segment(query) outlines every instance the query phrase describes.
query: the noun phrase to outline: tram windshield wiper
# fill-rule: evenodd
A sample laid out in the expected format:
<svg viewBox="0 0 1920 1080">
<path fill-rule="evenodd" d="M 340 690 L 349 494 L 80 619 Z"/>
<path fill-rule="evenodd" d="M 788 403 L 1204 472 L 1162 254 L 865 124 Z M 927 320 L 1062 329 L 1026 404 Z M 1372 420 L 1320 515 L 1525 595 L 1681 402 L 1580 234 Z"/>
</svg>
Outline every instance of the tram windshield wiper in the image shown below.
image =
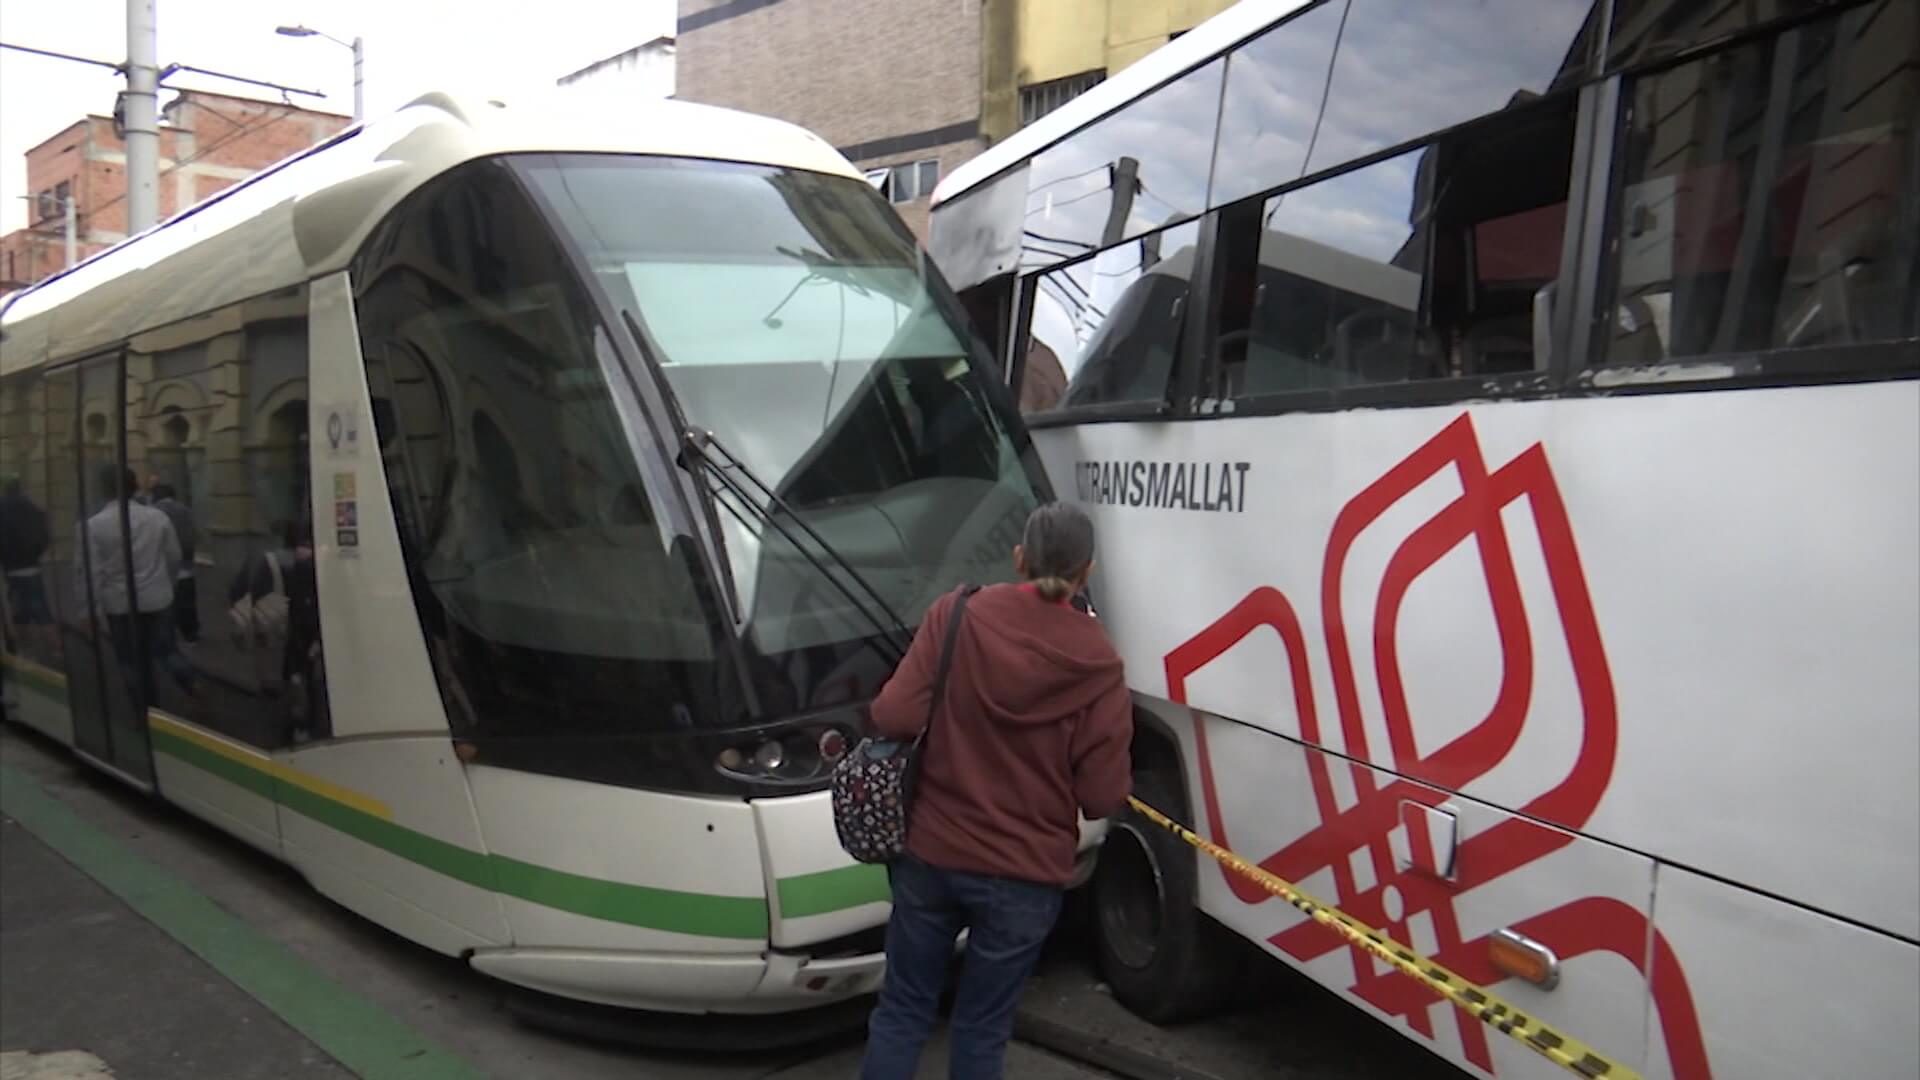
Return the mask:
<svg viewBox="0 0 1920 1080">
<path fill-rule="evenodd" d="M 743 505 L 776 532 L 847 599 L 854 609 L 875 628 L 892 663 L 897 664 L 903 659 L 912 633 L 877 588 L 773 489 L 762 480 L 708 430 L 689 429 L 682 435 L 682 466 L 689 455 L 707 468 L 717 483 L 735 498 L 723 504 L 738 516 L 734 501 Z M 792 521 L 842 573 L 837 575 L 828 563 L 802 543 L 799 534 L 780 521 L 782 516 Z M 754 498 L 747 485 L 757 488 L 765 504 Z M 864 601 L 847 581 L 865 595 Z"/>
</svg>

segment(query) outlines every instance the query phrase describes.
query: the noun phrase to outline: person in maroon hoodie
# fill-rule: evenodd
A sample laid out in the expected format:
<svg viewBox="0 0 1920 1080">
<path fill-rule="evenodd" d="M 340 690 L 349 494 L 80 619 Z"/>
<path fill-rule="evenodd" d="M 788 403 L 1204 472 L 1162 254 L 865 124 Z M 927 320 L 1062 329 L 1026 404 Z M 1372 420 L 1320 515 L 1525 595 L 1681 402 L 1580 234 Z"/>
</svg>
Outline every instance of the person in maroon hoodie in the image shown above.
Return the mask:
<svg viewBox="0 0 1920 1080">
<path fill-rule="evenodd" d="M 1131 790 L 1131 708 L 1122 662 L 1097 621 L 1069 604 L 1093 569 L 1094 528 L 1084 512 L 1053 502 L 1033 511 L 1012 557 L 1024 584 L 989 586 L 972 595 L 962 616 L 945 693 L 923 746 L 904 855 L 889 866 L 894 908 L 886 933 L 887 969 L 870 1024 L 862 1080 L 911 1080 L 931 1031 L 959 932 L 970 931 L 952 1015 L 950 1075 L 955 1080 L 998 1080 L 1022 989 L 1057 918 L 1075 864 L 1079 813 L 1096 820 L 1118 813 Z M 907 655 L 871 707 L 871 728 L 879 737 L 912 738 L 925 722 L 954 593 L 933 603 Z"/>
</svg>

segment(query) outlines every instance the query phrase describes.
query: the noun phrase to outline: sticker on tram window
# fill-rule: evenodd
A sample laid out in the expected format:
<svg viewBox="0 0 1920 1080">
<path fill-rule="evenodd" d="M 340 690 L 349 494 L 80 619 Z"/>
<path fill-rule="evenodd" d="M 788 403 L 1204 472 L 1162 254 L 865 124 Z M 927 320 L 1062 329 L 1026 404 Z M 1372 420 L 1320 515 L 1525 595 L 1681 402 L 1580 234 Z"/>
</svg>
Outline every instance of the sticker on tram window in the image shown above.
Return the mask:
<svg viewBox="0 0 1920 1080">
<path fill-rule="evenodd" d="M 356 498 L 357 492 L 357 474 L 352 472 L 336 472 L 333 477 L 334 496 L 336 500 L 346 499 L 350 500 Z"/>
<path fill-rule="evenodd" d="M 337 528 L 357 528 L 357 502 L 350 499 L 336 500 L 335 507 L 335 522 Z"/>
</svg>

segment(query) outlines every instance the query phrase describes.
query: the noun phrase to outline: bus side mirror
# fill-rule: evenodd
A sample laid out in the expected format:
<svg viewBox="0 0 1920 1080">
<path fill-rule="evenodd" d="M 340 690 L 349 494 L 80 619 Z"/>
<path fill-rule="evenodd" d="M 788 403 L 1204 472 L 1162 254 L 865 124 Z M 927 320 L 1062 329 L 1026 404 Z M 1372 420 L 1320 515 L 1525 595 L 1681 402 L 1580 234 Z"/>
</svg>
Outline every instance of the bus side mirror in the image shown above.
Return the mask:
<svg viewBox="0 0 1920 1080">
<path fill-rule="evenodd" d="M 1557 293 L 1557 280 L 1543 286 L 1534 293 L 1532 301 L 1532 331 L 1533 365 L 1536 370 L 1545 370 L 1550 364 L 1552 357 L 1554 309 Z"/>
</svg>

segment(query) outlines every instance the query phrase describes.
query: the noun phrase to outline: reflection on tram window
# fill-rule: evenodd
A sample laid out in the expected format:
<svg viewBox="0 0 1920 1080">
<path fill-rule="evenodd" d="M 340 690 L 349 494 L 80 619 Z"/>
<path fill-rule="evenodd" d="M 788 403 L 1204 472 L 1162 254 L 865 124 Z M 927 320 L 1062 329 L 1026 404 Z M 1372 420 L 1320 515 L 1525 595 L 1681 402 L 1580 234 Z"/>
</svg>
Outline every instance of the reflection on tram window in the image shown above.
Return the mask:
<svg viewBox="0 0 1920 1080">
<path fill-rule="evenodd" d="M 476 736 L 609 735 L 676 728 L 690 715 L 722 723 L 712 702 L 716 651 L 690 576 L 656 518 L 595 344 L 606 332 L 555 243 L 505 165 L 488 161 L 463 167 L 419 191 L 371 237 L 356 266 L 358 316 L 388 483 L 414 595 L 454 729 Z"/>
<path fill-rule="evenodd" d="M 1198 233 L 1198 225 L 1191 222 L 1109 249 L 1092 259 L 1034 278 L 1034 298 L 1020 396 L 1022 410 L 1029 413 L 1088 406 L 1134 402 L 1156 403 L 1166 399 L 1180 341 Z"/>
<path fill-rule="evenodd" d="M 1629 90 L 1633 106 L 1613 216 L 1617 262 L 1606 360 L 1612 364 L 1653 364 L 1679 357 L 1889 341 L 1920 335 L 1920 168 L 1915 151 L 1920 110 L 1920 15 L 1916 6 L 1875 4 L 1635 81 Z"/>
<path fill-rule="evenodd" d="M 1034 463 L 1017 451 L 965 329 L 965 309 L 940 285 L 925 254 L 873 190 L 854 179 L 747 165 L 568 155 L 527 159 L 520 168 L 580 247 L 615 305 L 632 313 L 688 423 L 712 433 L 881 596 L 881 620 L 915 626 L 929 603 L 962 580 L 984 583 L 1010 578 L 1009 553 L 1032 502 Z M 756 651 L 777 659 L 798 703 L 873 693 L 887 670 L 871 643 L 881 632 L 791 541 L 732 496 L 717 499 L 729 577 Z"/>
<path fill-rule="evenodd" d="M 1205 209 L 1225 61 L 1218 60 L 1181 77 L 1130 106 L 1124 113 L 1097 123 L 1035 157 L 1029 174 L 1022 266 L 1049 265 L 1168 224 L 1196 216 Z"/>
<path fill-rule="evenodd" d="M 1230 55 L 1209 204 L 1217 206 L 1299 179 L 1305 172 L 1337 37 L 1347 11 L 1347 0 L 1334 0 L 1305 11 L 1244 44 Z"/>
<path fill-rule="evenodd" d="M 35 371 L 0 380 L 0 574 L 5 575 L 0 598 L 8 650 L 57 673 L 62 667 L 60 636 L 56 622 L 57 582 L 61 565 L 54 518 L 49 511 L 53 494 L 47 410 L 48 381 Z M 36 678 L 32 685 L 45 690 L 45 678 Z M 19 683 L 21 677 L 8 672 L 7 680 Z"/>
<path fill-rule="evenodd" d="M 137 502 L 165 514 L 182 553 L 165 619 L 156 619 L 148 649 L 161 670 L 184 661 L 191 673 L 192 693 L 176 679 L 155 679 L 155 706 L 256 746 L 275 748 L 331 735 L 320 646 L 309 484 L 307 292 L 298 287 L 244 301 L 213 315 L 138 335 L 126 354 L 127 465 L 137 479 Z"/>
<path fill-rule="evenodd" d="M 1412 5 L 1395 0 L 1351 0 L 1333 64 L 1324 115 L 1316 119 L 1307 172 L 1320 172 L 1392 146 L 1575 85 L 1586 69 L 1597 5 L 1591 0 L 1440 0 Z"/>
<path fill-rule="evenodd" d="M 1535 370 L 1546 359 L 1535 355 L 1536 324 L 1543 328 L 1559 269 L 1574 125 L 1570 97 L 1464 128 L 1440 142 L 1263 200 L 1249 200 L 1225 212 L 1222 227 L 1221 337 L 1217 340 L 1227 397 L 1244 397 Z"/>
<path fill-rule="evenodd" d="M 1699 0 L 1615 0 L 1613 24 L 1607 47 L 1607 65 L 1610 70 L 1639 65 L 1749 31 L 1768 23 L 1833 7 L 1835 0 L 1769 0 L 1765 3 L 1704 3 Z M 1884 1 L 1867 5 L 1898 18 L 1900 9 L 1911 11 L 1912 4 Z M 1900 28 L 1891 25 L 1885 29 L 1897 34 Z M 1907 41 L 1914 33 L 1909 25 Z"/>
</svg>

